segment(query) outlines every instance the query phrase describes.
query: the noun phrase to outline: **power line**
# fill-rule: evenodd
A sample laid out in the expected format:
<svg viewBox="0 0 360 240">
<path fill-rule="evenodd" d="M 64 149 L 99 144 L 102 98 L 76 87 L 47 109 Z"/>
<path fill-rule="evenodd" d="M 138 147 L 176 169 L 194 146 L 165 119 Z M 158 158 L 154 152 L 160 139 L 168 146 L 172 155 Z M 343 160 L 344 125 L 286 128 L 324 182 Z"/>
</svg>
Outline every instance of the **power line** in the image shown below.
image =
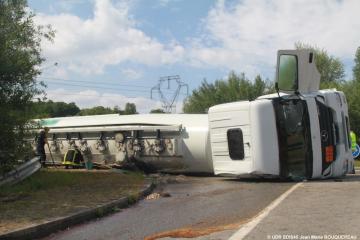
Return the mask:
<svg viewBox="0 0 360 240">
<path fill-rule="evenodd" d="M 153 86 L 140 85 L 124 84 L 120 83 L 108 82 L 107 81 L 101 82 L 97 82 L 81 80 L 67 79 L 58 78 L 50 77 L 42 76 L 44 77 L 38 77 L 38 78 L 50 80 L 55 81 L 62 81 L 67 82 L 71 81 L 72 82 L 85 83 L 97 85 L 98 84 L 115 84 L 119 86 L 133 87 L 142 88 L 146 88 L 148 89 L 152 87 Z"/>
<path fill-rule="evenodd" d="M 148 90 L 133 89 L 115 88 L 118 87 L 122 87 L 118 85 L 116 85 L 113 87 L 96 86 L 96 85 L 94 86 L 82 84 L 75 84 L 69 83 L 64 80 L 56 80 L 54 79 L 50 82 L 46 81 L 47 84 L 60 85 L 72 86 L 77 87 L 84 87 L 94 89 L 101 89 L 117 91 L 119 90 L 123 91 L 134 92 L 144 93 L 144 92 L 148 93 Z M 169 92 L 169 91 L 165 93 L 172 94 L 175 92 Z M 127 85 L 130 86 L 135 87 L 135 85 Z M 80 82 L 86 82 L 84 81 L 77 81 Z M 180 95 L 184 95 L 186 94 L 182 94 Z M 96 84 L 95 82 L 94 84 Z"/>
<path fill-rule="evenodd" d="M 97 97 L 106 98 L 110 98 L 114 99 L 115 96 L 109 96 L 93 94 L 85 94 L 73 92 L 74 93 L 60 93 L 56 95 L 60 96 L 64 96 L 62 95 L 71 96 L 82 96 Z M 129 99 L 135 99 L 140 97 L 138 97 L 128 96 L 124 96 Z M 57 93 L 52 93 L 55 94 Z"/>
<path fill-rule="evenodd" d="M 131 91 L 134 92 L 144 92 L 148 93 L 148 91 L 146 90 L 127 89 L 122 89 L 111 87 L 95 86 L 83 85 L 79 84 L 75 84 L 59 82 L 51 82 L 48 84 L 61 85 L 73 86 L 80 87 L 85 87 L 98 89 L 115 90 Z"/>
<path fill-rule="evenodd" d="M 106 96 L 99 94 L 85 94 L 73 92 L 74 93 L 61 93 L 57 94 L 57 93 L 53 93 L 51 94 L 56 94 L 59 96 L 65 95 L 74 96 L 82 96 L 97 97 L 106 97 L 113 98 L 116 96 Z M 139 97 L 128 96 L 124 96 L 127 98 L 137 98 Z"/>
</svg>

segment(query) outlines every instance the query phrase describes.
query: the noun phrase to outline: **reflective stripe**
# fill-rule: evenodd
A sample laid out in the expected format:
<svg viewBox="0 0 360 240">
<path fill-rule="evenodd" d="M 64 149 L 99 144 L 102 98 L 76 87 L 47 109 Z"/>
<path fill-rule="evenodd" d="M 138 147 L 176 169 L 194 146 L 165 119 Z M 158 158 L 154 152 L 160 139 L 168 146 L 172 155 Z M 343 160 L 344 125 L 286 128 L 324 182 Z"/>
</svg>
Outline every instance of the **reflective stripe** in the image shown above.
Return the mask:
<svg viewBox="0 0 360 240">
<path fill-rule="evenodd" d="M 352 130 L 350 133 L 351 141 L 351 145 L 352 151 L 355 151 L 356 149 L 356 143 L 357 145 L 356 140 L 356 135 Z"/>
</svg>

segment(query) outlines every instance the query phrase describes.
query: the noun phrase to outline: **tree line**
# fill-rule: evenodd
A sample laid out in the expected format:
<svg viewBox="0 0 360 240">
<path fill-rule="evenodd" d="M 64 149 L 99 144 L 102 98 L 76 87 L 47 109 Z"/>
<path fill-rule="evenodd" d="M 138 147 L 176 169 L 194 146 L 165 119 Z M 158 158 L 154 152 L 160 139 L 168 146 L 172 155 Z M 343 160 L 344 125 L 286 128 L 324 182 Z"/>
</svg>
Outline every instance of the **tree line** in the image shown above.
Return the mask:
<svg viewBox="0 0 360 240">
<path fill-rule="evenodd" d="M 81 109 L 73 102 L 69 103 L 61 102 L 55 102 L 51 100 L 47 100 L 49 101 L 44 101 L 32 102 L 30 108 L 32 112 L 32 119 L 51 118 L 58 117 L 81 116 L 93 115 L 114 114 L 127 115 L 138 114 L 135 103 L 126 103 L 123 110 L 118 106 L 113 107 L 113 108 L 101 106 L 97 106 L 89 108 L 85 108 Z M 163 109 L 152 109 L 149 113 L 165 113 Z"/>
<path fill-rule="evenodd" d="M 31 103 L 31 107 L 33 114 L 33 118 L 50 118 L 57 117 L 80 116 L 92 115 L 113 114 L 117 114 L 124 115 L 137 114 L 136 105 L 133 103 L 126 103 L 123 111 L 118 105 L 113 108 L 100 106 L 96 106 L 91 108 L 85 108 L 81 109 L 73 102 L 69 103 L 61 102 L 55 102 L 51 100 L 47 100 L 49 101 L 45 101 L 33 102 Z"/>
</svg>

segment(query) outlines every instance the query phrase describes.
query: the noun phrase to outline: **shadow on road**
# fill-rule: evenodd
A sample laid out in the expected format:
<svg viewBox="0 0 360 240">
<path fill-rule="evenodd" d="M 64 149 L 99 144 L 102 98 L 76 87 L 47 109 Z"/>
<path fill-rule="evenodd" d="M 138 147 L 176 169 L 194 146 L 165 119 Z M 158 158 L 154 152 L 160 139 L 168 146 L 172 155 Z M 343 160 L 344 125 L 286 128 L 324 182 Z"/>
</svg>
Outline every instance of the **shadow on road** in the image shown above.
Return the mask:
<svg viewBox="0 0 360 240">
<path fill-rule="evenodd" d="M 302 180 L 297 180 L 286 178 L 288 179 L 274 178 L 250 177 L 246 177 L 230 178 L 230 177 L 222 179 L 222 181 L 238 182 L 253 183 L 286 183 L 307 182 L 349 182 L 360 181 L 360 172 L 355 173 L 357 174 L 347 174 L 346 176 L 342 177 L 327 179 L 314 179 L 306 180 L 308 179 Z"/>
</svg>

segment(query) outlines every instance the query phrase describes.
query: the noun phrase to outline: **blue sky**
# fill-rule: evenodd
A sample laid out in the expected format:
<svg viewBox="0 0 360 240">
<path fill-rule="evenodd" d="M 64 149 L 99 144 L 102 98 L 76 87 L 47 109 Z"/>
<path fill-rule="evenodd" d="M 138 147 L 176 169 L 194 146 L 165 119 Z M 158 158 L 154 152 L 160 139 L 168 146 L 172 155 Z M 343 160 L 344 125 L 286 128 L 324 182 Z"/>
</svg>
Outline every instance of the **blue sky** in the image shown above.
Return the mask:
<svg viewBox="0 0 360 240">
<path fill-rule="evenodd" d="M 158 98 L 150 100 L 150 88 L 157 84 L 159 77 L 171 75 L 180 75 L 182 81 L 188 84 L 191 90 L 198 88 L 204 78 L 210 82 L 226 77 L 230 71 L 243 72 L 252 80 L 258 73 L 264 78 L 273 79 L 276 54 L 276 50 L 293 48 L 295 42 L 300 41 L 327 49 L 330 54 L 340 58 L 345 63 L 347 78 L 351 78 L 351 71 L 354 53 L 360 42 L 360 15 L 360 1 L 353 0 L 343 1 L 309 0 L 279 1 L 253 0 L 230 1 L 220 0 L 132 0 L 29 0 L 29 6 L 36 14 L 36 23 L 43 25 L 51 24 L 56 31 L 56 36 L 53 43 L 43 42 L 43 53 L 47 60 L 43 66 L 43 74 L 38 78 L 48 83 L 47 94 L 49 99 L 68 102 L 74 101 L 81 107 L 89 107 L 99 105 L 112 107 L 116 105 L 123 107 L 127 101 L 136 103 L 139 111 L 144 113 L 161 106 Z M 164 89 L 169 100 L 177 85 L 173 84 L 169 89 Z M 182 100 L 185 96 L 184 90 L 178 99 L 177 112 L 181 111 Z M 58 66 L 53 66 L 56 61 Z"/>
</svg>

